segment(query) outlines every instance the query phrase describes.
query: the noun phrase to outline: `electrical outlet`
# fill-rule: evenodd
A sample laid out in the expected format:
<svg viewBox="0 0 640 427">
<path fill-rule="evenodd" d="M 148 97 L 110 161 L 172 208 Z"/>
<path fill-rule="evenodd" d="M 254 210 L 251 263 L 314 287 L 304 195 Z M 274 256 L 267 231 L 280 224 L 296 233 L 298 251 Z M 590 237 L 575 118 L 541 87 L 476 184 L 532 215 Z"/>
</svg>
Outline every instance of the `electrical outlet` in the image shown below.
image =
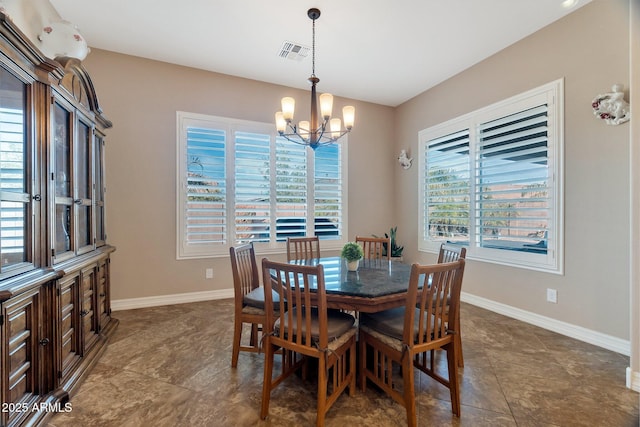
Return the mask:
<svg viewBox="0 0 640 427">
<path fill-rule="evenodd" d="M 548 288 L 547 291 L 547 302 L 553 303 L 557 303 L 557 290 Z"/>
<path fill-rule="evenodd" d="M 213 277 L 213 269 L 211 268 L 207 268 L 205 272 L 205 278 L 208 279 L 212 279 Z"/>
</svg>

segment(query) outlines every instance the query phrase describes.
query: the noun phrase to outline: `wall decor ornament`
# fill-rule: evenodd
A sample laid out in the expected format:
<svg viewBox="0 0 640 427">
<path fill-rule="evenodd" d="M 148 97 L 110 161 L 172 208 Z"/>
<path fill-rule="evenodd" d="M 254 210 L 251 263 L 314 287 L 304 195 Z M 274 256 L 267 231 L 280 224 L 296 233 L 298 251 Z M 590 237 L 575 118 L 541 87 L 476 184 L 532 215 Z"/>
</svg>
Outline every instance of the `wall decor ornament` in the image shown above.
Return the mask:
<svg viewBox="0 0 640 427">
<path fill-rule="evenodd" d="M 629 103 L 624 100 L 623 85 L 621 84 L 616 84 L 612 86 L 612 92 L 599 95 L 593 99 L 592 104 L 594 115 L 598 118 L 603 120 L 610 125 L 618 125 L 627 122 L 631 116 Z"/>
<path fill-rule="evenodd" d="M 409 158 L 407 154 L 406 150 L 402 149 L 398 158 L 399 163 L 405 170 L 410 168 L 412 163 L 413 158 Z"/>
</svg>

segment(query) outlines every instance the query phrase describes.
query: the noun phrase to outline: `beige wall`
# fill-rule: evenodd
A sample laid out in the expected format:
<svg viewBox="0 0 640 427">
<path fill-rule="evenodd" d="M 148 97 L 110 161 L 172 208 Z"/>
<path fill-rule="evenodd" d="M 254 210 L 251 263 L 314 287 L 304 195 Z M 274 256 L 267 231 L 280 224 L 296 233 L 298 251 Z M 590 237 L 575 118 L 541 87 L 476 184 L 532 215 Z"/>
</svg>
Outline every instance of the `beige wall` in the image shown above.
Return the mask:
<svg viewBox="0 0 640 427">
<path fill-rule="evenodd" d="M 115 125 L 107 133 L 107 201 L 108 241 L 117 248 L 112 259 L 112 299 L 117 300 L 227 289 L 232 289 L 229 258 L 176 261 L 176 110 L 272 123 L 281 96 L 292 95 L 298 99 L 298 108 L 308 102 L 309 92 L 94 49 L 84 63 L 91 76 L 104 112 Z M 389 202 L 392 198 L 395 158 L 392 142 L 392 127 L 393 113 L 392 108 L 356 101 L 356 125 L 349 137 L 348 148 L 349 218 L 348 235 L 382 233 L 393 224 L 393 207 Z M 205 280 L 205 268 L 214 268 L 214 280 Z M 336 105 L 347 105 L 346 100 L 336 98 Z M 302 109 L 296 114 L 308 116 Z"/>
<path fill-rule="evenodd" d="M 619 126 L 609 126 L 593 117 L 590 102 L 596 95 L 609 91 L 613 83 L 623 83 L 627 92 L 630 84 L 629 49 L 628 0 L 597 0 L 396 108 L 397 150 L 408 146 L 414 154 L 418 154 L 417 133 L 423 129 L 563 77 L 565 88 L 565 217 L 565 274 L 559 275 L 531 271 L 472 261 L 468 263 L 463 292 L 626 340 L 630 340 L 629 283 L 629 235 L 630 231 L 629 162 L 629 123 Z M 418 167 L 405 172 L 396 171 L 397 186 L 404 191 L 396 193 L 401 239 L 407 246 L 406 254 L 409 260 L 426 262 L 434 259 L 433 254 L 418 253 L 416 239 L 410 236 L 417 236 L 417 203 Z M 558 292 L 558 304 L 546 303 L 546 288 L 555 288 Z"/>
</svg>

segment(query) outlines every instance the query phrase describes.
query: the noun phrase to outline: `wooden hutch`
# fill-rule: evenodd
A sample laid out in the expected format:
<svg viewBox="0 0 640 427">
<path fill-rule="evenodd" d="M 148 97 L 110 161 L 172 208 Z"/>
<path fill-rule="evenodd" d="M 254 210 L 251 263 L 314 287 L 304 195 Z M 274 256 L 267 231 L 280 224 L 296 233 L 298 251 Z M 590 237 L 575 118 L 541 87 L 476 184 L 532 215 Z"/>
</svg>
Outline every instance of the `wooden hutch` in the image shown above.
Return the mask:
<svg viewBox="0 0 640 427">
<path fill-rule="evenodd" d="M 79 61 L 68 58 L 47 59 L 29 39 L 4 14 L 0 13 L 0 350 L 2 411 L 0 415 L 0 426 L 34 425 L 43 424 L 56 408 L 64 409 L 66 403 L 105 349 L 107 341 L 117 326 L 117 320 L 111 318 L 110 297 L 110 254 L 116 249 L 106 243 L 104 162 L 105 130 L 113 125 L 103 116 L 90 78 Z"/>
</svg>

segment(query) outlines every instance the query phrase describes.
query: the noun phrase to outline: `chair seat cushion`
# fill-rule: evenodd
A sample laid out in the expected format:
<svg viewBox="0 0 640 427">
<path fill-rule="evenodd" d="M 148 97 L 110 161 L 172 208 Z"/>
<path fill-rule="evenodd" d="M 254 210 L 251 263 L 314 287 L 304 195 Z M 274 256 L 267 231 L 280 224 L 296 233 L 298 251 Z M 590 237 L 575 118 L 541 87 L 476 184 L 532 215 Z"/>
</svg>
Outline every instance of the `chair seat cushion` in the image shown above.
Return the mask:
<svg viewBox="0 0 640 427">
<path fill-rule="evenodd" d="M 361 313 L 359 321 L 361 325 L 398 340 L 402 340 L 403 336 L 405 315 L 405 307 L 399 307 L 375 313 Z M 417 336 L 419 327 L 419 314 L 420 310 L 416 308 L 415 310 L 414 323 L 414 341 L 417 340 Z"/>
<path fill-rule="evenodd" d="M 355 318 L 351 315 L 347 313 L 339 311 L 330 310 L 326 312 L 328 320 L 327 324 L 328 340 L 331 341 L 335 340 L 347 332 L 351 330 L 355 322 Z M 317 308 L 312 308 L 311 327 L 311 335 L 314 340 L 318 340 L 320 335 L 319 322 Z M 274 328 L 276 335 L 280 333 L 280 323 L 283 318 L 285 327 L 288 325 L 289 312 L 286 312 L 283 316 L 277 319 L 275 323 Z M 296 318 L 296 313 L 297 307 L 294 307 L 291 311 L 294 319 Z M 301 333 L 306 335 L 306 325 L 303 323 Z M 299 334 L 295 325 L 292 332 L 295 335 Z"/>
<path fill-rule="evenodd" d="M 361 326 L 365 326 L 381 333 L 399 340 L 403 340 L 403 336 L 405 313 L 405 307 L 399 307 L 374 313 L 360 313 L 359 322 Z"/>
<path fill-rule="evenodd" d="M 253 307 L 264 309 L 265 303 L 264 287 L 260 286 L 248 293 L 244 295 L 243 300 L 244 304 Z M 272 298 L 274 305 L 274 309 L 276 308 L 275 305 L 279 303 L 279 297 L 278 293 L 272 290 Z"/>
</svg>

